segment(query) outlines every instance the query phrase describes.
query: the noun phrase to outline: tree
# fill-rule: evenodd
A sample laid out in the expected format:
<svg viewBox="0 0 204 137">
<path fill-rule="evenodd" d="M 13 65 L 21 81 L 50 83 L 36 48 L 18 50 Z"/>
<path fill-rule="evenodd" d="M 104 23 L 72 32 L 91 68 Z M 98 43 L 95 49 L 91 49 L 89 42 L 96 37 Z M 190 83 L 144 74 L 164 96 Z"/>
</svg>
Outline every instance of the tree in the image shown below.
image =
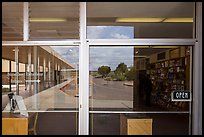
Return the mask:
<svg viewBox="0 0 204 137">
<path fill-rule="evenodd" d="M 98 68 L 98 73 L 102 75 L 103 79 L 105 77 L 107 77 L 107 75 L 111 72 L 111 68 L 108 66 L 102 66 Z"/>
<path fill-rule="evenodd" d="M 115 74 L 112 70 L 107 76 L 108 77 L 115 78 Z"/>
<path fill-rule="evenodd" d="M 123 74 L 127 72 L 128 69 L 126 64 L 124 63 L 120 63 L 117 67 L 115 71 L 117 74 L 117 72 L 122 73 L 123 73 Z"/>
<path fill-rule="evenodd" d="M 130 81 L 135 79 L 136 72 L 134 67 L 130 67 L 130 70 L 126 72 L 125 76 L 126 74 L 126 78 L 129 82 Z"/>
<path fill-rule="evenodd" d="M 127 65 L 124 63 L 120 63 L 117 67 L 115 71 L 114 71 L 116 78 L 116 79 L 121 81 L 125 80 L 125 74 L 128 70 Z"/>
</svg>

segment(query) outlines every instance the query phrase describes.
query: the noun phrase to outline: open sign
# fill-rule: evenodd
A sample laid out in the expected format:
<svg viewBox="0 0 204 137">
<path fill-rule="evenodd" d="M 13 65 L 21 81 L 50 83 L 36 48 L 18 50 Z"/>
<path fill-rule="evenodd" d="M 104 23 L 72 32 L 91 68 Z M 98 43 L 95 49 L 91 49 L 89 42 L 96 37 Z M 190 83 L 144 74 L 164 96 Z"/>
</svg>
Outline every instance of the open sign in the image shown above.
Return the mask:
<svg viewBox="0 0 204 137">
<path fill-rule="evenodd" d="M 176 90 L 172 92 L 171 95 L 171 100 L 174 101 L 191 101 L 191 92 L 186 90 Z"/>
</svg>

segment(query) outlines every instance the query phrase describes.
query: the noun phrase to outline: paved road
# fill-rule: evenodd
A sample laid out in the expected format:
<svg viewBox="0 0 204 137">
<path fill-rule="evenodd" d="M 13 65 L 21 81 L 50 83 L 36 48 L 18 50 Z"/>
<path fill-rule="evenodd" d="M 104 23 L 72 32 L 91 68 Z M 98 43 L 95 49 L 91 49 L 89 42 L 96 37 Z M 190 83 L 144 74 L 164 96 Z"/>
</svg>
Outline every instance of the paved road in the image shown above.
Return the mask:
<svg viewBox="0 0 204 137">
<path fill-rule="evenodd" d="M 126 82 L 122 81 L 106 81 L 101 78 L 93 78 L 93 97 L 92 97 L 93 99 L 108 100 L 118 100 L 133 101 L 133 87 L 129 86 L 125 86 L 124 83 Z"/>
</svg>

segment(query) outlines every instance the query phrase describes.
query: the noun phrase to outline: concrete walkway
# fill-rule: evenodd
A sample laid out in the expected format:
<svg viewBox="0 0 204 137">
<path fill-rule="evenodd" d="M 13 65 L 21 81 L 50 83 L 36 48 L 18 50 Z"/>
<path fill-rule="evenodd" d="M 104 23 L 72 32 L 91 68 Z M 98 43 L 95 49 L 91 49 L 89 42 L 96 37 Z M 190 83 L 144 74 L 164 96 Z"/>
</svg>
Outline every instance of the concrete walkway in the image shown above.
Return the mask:
<svg viewBox="0 0 204 137">
<path fill-rule="evenodd" d="M 58 110 L 62 110 L 60 109 L 67 110 L 78 110 L 78 104 L 79 98 L 74 96 L 76 95 L 74 94 L 68 94 L 59 89 L 65 86 L 70 84 L 76 79 L 72 79 L 68 81 L 67 81 L 45 90 L 32 96 L 28 97 L 24 99 L 24 102 L 28 111 L 37 111 Z M 94 91 L 93 96 L 91 96 L 89 101 L 90 107 L 91 108 L 131 108 L 133 107 L 132 94 L 132 90 L 131 88 L 129 89 L 120 83 L 109 83 L 109 86 L 108 86 L 101 84 L 101 80 L 97 81 L 98 80 L 94 80 Z M 7 106 L 4 110 L 4 111 L 8 111 L 8 104 Z M 121 89 L 120 86 L 124 87 L 124 89 Z M 71 92 L 76 93 L 76 90 Z"/>
<path fill-rule="evenodd" d="M 40 92 L 34 95 L 24 99 L 24 102 L 28 111 L 31 110 L 37 110 L 46 111 L 47 109 L 62 108 L 64 107 L 75 108 L 76 104 L 76 99 L 67 95 L 60 90 L 60 88 L 69 83 L 72 80 L 69 80 L 50 88 Z M 7 107 L 3 110 L 7 111 L 8 109 L 8 104 Z M 67 103 L 69 104 L 64 104 Z"/>
</svg>

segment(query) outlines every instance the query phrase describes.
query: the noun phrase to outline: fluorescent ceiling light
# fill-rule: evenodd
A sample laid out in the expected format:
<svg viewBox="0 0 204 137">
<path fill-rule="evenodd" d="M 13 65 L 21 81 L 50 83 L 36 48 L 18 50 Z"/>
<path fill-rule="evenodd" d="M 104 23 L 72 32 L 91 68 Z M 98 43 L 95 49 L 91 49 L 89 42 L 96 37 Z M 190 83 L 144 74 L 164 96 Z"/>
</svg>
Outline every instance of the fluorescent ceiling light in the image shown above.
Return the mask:
<svg viewBox="0 0 204 137">
<path fill-rule="evenodd" d="M 150 58 L 148 56 L 142 55 L 137 55 L 133 57 L 142 58 Z"/>
<path fill-rule="evenodd" d="M 134 46 L 135 49 L 140 49 L 141 47 L 141 49 L 145 48 L 149 48 L 162 49 L 169 48 L 167 49 L 172 48 L 178 48 L 178 46 L 153 46 L 149 45 L 151 46 Z"/>
<path fill-rule="evenodd" d="M 56 30 L 36 30 L 37 32 L 42 33 L 56 33 L 58 31 Z"/>
<path fill-rule="evenodd" d="M 161 49 L 170 48 L 178 48 L 178 46 L 152 46 L 152 48 L 157 48 Z"/>
<path fill-rule="evenodd" d="M 167 18 L 162 22 L 193 22 L 193 18 Z"/>
<path fill-rule="evenodd" d="M 65 22 L 68 21 L 64 18 L 30 18 L 30 22 Z"/>
<path fill-rule="evenodd" d="M 138 54 L 138 51 L 134 52 L 137 54 Z"/>
<path fill-rule="evenodd" d="M 150 22 L 150 23 L 157 22 L 193 22 L 193 18 L 118 18 L 117 17 L 116 22 L 134 22 L 143 23 L 141 22 L 145 23 Z"/>
<path fill-rule="evenodd" d="M 166 18 L 118 18 L 117 17 L 116 22 L 161 22 Z"/>
<path fill-rule="evenodd" d="M 11 50 L 14 52 L 15 52 L 15 49 Z M 19 53 L 19 48 L 18 51 Z"/>
</svg>

